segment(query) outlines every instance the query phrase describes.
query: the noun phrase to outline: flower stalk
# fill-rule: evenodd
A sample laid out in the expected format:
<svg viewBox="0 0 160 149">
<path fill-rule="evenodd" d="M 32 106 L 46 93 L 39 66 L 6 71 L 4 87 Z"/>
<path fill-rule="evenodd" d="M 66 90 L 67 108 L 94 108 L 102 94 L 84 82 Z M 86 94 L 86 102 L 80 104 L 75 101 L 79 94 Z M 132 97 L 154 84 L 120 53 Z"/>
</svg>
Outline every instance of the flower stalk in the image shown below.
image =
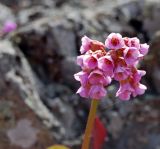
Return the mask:
<svg viewBox="0 0 160 149">
<path fill-rule="evenodd" d="M 94 125 L 94 121 L 96 116 L 96 113 L 99 102 L 99 100 L 93 99 L 91 103 L 91 105 L 88 118 L 86 127 L 83 141 L 82 146 L 82 148 L 80 149 L 89 149 L 89 148 L 91 137 L 92 130 Z"/>
</svg>

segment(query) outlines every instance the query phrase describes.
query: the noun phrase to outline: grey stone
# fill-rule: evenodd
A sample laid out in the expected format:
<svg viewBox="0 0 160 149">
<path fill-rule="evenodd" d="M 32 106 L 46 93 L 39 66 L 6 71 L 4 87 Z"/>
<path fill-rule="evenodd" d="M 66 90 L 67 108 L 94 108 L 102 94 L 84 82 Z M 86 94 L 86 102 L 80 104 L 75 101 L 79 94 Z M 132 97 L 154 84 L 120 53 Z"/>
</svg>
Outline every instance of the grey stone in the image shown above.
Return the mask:
<svg viewBox="0 0 160 149">
<path fill-rule="evenodd" d="M 40 98 L 35 86 L 34 76 L 28 63 L 23 55 L 18 49 L 13 47 L 11 43 L 8 41 L 1 41 L 0 44 L 0 75 L 2 79 L 1 80 L 2 83 L 5 87 L 5 81 L 6 81 L 10 84 L 11 84 L 13 89 L 16 89 L 18 94 L 31 109 L 41 118 L 46 125 L 46 126 L 51 127 L 56 126 L 54 127 L 59 127 L 59 124 L 55 117 L 53 116 L 45 106 L 40 99 Z M 1 98 L 3 97 L 2 88 L 3 90 L 3 85 L 2 84 L 0 92 L 2 95 L 1 94 Z M 7 95 L 7 90 L 6 93 Z"/>
<path fill-rule="evenodd" d="M 9 129 L 7 132 L 7 134 L 12 144 L 18 145 L 19 146 L 23 148 L 28 148 L 35 144 L 37 140 L 37 136 L 38 130 L 35 128 L 31 126 L 31 122 L 30 121 L 26 119 L 21 119 L 23 120 L 18 121 L 18 123 L 16 127 L 12 129 Z"/>
<path fill-rule="evenodd" d="M 12 10 L 6 6 L 0 3 L 0 8 L 1 12 L 0 17 L 0 28 L 2 28 L 2 27 L 6 21 L 10 20 L 11 21 L 15 21 L 15 16 L 13 14 Z"/>
</svg>

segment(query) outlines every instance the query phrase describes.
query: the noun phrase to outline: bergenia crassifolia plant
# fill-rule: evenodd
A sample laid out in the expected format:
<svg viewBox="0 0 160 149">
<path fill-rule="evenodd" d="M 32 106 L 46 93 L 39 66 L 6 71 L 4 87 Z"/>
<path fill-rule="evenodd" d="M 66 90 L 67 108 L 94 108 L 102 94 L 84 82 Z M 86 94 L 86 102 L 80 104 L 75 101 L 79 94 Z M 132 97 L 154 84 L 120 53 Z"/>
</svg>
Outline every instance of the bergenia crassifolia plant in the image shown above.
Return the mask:
<svg viewBox="0 0 160 149">
<path fill-rule="evenodd" d="M 137 70 L 137 66 L 140 60 L 142 60 L 144 56 L 148 53 L 149 45 L 145 43 L 141 44 L 139 39 L 135 37 L 133 38 L 123 37 L 118 33 L 111 33 L 105 41 L 105 44 L 96 40 L 93 40 L 85 36 L 82 39 L 82 44 L 80 49 L 81 55 L 77 57 L 77 63 L 83 70 L 74 75 L 75 79 L 80 82 L 81 86 L 77 92 L 81 97 L 93 99 L 92 100 L 90 111 L 87 124 L 83 141 L 82 145 L 82 149 L 88 149 L 90 142 L 90 135 L 92 130 L 98 104 L 101 99 L 106 96 L 107 92 L 106 87 L 111 83 L 113 79 L 119 82 L 119 88 L 115 96 L 124 101 L 128 100 L 132 97 L 136 97 L 138 95 L 143 95 L 147 87 L 140 83 L 141 79 L 146 73 L 144 70 Z"/>
<path fill-rule="evenodd" d="M 9 33 L 15 30 L 16 30 L 17 26 L 17 24 L 15 22 L 11 21 L 6 21 L 4 24 L 3 29 L 2 27 L 2 32 L 5 33 Z"/>
</svg>

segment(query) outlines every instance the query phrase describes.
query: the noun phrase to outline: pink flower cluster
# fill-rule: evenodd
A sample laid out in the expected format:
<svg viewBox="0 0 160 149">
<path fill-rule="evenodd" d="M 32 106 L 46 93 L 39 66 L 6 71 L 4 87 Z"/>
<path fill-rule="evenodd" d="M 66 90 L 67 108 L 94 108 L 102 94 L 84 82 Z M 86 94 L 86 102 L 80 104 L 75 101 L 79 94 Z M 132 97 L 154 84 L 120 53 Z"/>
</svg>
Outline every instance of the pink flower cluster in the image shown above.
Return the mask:
<svg viewBox="0 0 160 149">
<path fill-rule="evenodd" d="M 148 53 L 149 45 L 145 44 L 140 44 L 139 39 L 135 37 L 133 38 L 122 37 L 119 33 L 112 33 L 106 38 L 105 45 L 99 41 L 93 40 L 85 36 L 82 39 L 82 45 L 80 49 L 81 55 L 77 57 L 77 63 L 82 69 L 82 71 L 74 75 L 75 79 L 81 83 L 81 87 L 77 91 L 81 96 L 87 98 L 100 99 L 105 96 L 106 96 L 107 92 L 105 88 L 111 83 L 112 79 L 119 81 L 120 86 L 118 92 L 117 90 L 116 96 L 123 100 L 129 100 L 131 96 L 135 97 L 135 96 L 144 94 L 145 90 L 147 89 L 146 86 L 140 83 L 141 78 L 145 75 L 146 72 L 142 70 L 138 70 L 136 66 L 141 59 Z"/>
<path fill-rule="evenodd" d="M 5 33 L 9 33 L 15 30 L 16 30 L 17 26 L 18 25 L 14 22 L 10 21 L 6 21 L 4 24 L 2 31 Z"/>
</svg>

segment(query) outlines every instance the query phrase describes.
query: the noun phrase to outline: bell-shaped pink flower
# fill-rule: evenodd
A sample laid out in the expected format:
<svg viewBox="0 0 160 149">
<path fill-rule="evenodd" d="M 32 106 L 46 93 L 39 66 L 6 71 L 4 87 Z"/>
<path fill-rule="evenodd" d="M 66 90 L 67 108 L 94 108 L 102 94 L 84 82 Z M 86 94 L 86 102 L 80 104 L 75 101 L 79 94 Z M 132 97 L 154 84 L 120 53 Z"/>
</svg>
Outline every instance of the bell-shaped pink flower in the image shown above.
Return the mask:
<svg viewBox="0 0 160 149">
<path fill-rule="evenodd" d="M 118 97 L 122 100 L 129 100 L 132 92 L 134 91 L 134 89 L 130 83 L 129 80 L 129 78 L 120 82 L 120 86 L 119 89 L 116 94 L 116 97 Z"/>
<path fill-rule="evenodd" d="M 140 95 L 144 94 L 144 93 L 147 88 L 146 86 L 140 83 L 138 83 L 135 87 L 134 93 L 133 91 L 132 93 L 133 97 L 137 97 L 135 96 Z"/>
<path fill-rule="evenodd" d="M 129 47 L 128 42 L 129 44 L 129 39 L 131 38 L 125 37 L 123 39 L 126 47 Z"/>
<path fill-rule="evenodd" d="M 111 57 L 112 56 L 107 55 L 105 56 L 104 56 L 98 59 L 98 68 L 104 71 L 106 75 L 110 76 L 111 78 L 113 76 L 113 72 L 114 66 L 113 61 Z"/>
<path fill-rule="evenodd" d="M 125 62 L 124 58 L 119 58 L 116 62 L 116 67 L 114 69 L 114 79 L 118 81 L 125 80 L 130 74 L 130 70 L 127 66 L 126 62 Z"/>
<path fill-rule="evenodd" d="M 101 99 L 101 98 L 106 96 L 107 93 L 105 89 L 102 85 L 92 85 L 90 89 L 89 94 L 90 98 L 95 99 Z"/>
<path fill-rule="evenodd" d="M 139 82 L 141 80 L 142 76 L 144 76 L 146 73 L 146 71 L 142 70 L 136 70 L 136 71 L 133 75 L 134 82 Z"/>
<path fill-rule="evenodd" d="M 122 68 L 121 67 L 121 71 L 119 68 L 119 71 L 114 71 L 114 79 L 117 81 L 119 81 L 127 79 L 129 75 L 129 72 Z"/>
<path fill-rule="evenodd" d="M 86 86 L 86 85 L 88 81 L 88 73 L 83 71 L 80 72 L 75 74 L 74 73 L 74 78 L 78 81 L 80 81 L 82 86 Z"/>
<path fill-rule="evenodd" d="M 134 47 L 138 49 L 140 48 L 140 40 L 136 37 L 132 37 L 134 38 L 129 38 L 128 45 L 130 47 Z"/>
<path fill-rule="evenodd" d="M 122 37 L 119 33 L 111 33 L 107 38 L 105 42 L 105 46 L 109 49 L 116 49 L 114 50 L 122 48 L 124 45 L 124 41 Z"/>
<path fill-rule="evenodd" d="M 84 68 L 89 69 L 94 69 L 98 66 L 98 62 L 96 58 L 97 57 L 95 57 L 92 55 L 86 54 L 85 56 L 84 54 L 83 60 L 83 64 Z"/>
<path fill-rule="evenodd" d="M 139 50 L 137 48 L 133 47 L 128 47 L 130 48 L 126 48 L 124 51 L 124 57 L 125 61 L 127 64 L 128 65 L 134 65 L 135 63 L 135 62 L 139 59 L 137 58 L 141 56 Z"/>
<path fill-rule="evenodd" d="M 120 82 L 120 86 L 119 91 L 123 92 L 127 90 L 131 92 L 135 91 L 134 90 L 133 85 L 132 87 L 132 83 L 131 85 L 130 82 L 129 78 Z"/>
<path fill-rule="evenodd" d="M 84 67 L 83 63 L 83 59 L 84 55 L 79 55 L 81 56 L 77 56 L 77 65 L 79 65 L 82 69 Z"/>
<path fill-rule="evenodd" d="M 149 49 L 149 45 L 145 43 L 146 44 L 141 44 L 140 46 L 140 50 L 139 50 L 142 55 L 146 55 L 147 54 Z"/>
<path fill-rule="evenodd" d="M 97 60 L 102 57 L 106 55 L 106 53 L 105 52 L 101 50 L 96 50 L 98 51 L 92 52 L 92 56 L 94 56 Z"/>
<path fill-rule="evenodd" d="M 92 71 L 88 77 L 89 83 L 94 85 L 95 84 L 101 84 L 105 86 L 111 83 L 111 78 L 109 76 L 105 76 L 103 72 L 97 69 L 97 70 Z"/>
<path fill-rule="evenodd" d="M 96 40 L 92 40 L 91 43 L 91 51 L 96 52 L 94 51 L 101 50 L 101 52 L 105 52 L 105 45 L 103 43 Z"/>
<path fill-rule="evenodd" d="M 129 100 L 131 95 L 131 92 L 127 90 L 123 91 L 124 92 L 120 91 L 119 90 L 116 94 L 116 97 L 119 97 L 119 99 L 124 100 Z"/>
<path fill-rule="evenodd" d="M 89 88 L 82 86 L 77 90 L 77 92 L 75 93 L 80 94 L 80 96 L 85 98 L 89 98 L 89 92 L 90 88 Z"/>
<path fill-rule="evenodd" d="M 90 51 L 91 46 L 91 42 L 92 40 L 86 36 L 84 36 L 83 38 L 82 36 L 81 42 L 82 40 L 82 45 L 80 49 L 81 54 L 82 54 L 88 51 L 89 49 Z"/>
</svg>

